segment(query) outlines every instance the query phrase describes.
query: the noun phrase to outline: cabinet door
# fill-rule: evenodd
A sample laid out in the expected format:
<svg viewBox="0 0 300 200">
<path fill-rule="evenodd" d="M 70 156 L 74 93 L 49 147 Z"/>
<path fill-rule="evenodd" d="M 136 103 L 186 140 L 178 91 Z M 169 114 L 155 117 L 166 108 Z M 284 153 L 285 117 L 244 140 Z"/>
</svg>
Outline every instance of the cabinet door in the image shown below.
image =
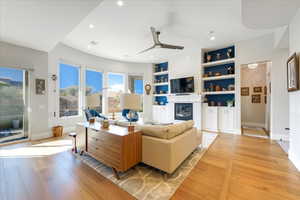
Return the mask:
<svg viewBox="0 0 300 200">
<path fill-rule="evenodd" d="M 235 109 L 234 107 L 220 107 L 218 113 L 219 111 L 219 126 L 220 132 L 229 133 L 235 133 L 236 128 L 236 124 Z"/>
<path fill-rule="evenodd" d="M 204 122 L 204 130 L 213 131 L 217 132 L 218 130 L 218 112 L 217 107 L 210 107 L 206 106 L 208 107 L 204 107 L 204 114 L 203 118 Z"/>
</svg>

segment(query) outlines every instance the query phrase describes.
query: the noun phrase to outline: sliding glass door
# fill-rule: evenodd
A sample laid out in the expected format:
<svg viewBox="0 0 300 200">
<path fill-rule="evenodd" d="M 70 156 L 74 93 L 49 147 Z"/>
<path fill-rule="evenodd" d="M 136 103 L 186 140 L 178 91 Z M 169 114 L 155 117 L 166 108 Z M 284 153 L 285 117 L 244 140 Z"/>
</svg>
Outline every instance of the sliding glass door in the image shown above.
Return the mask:
<svg viewBox="0 0 300 200">
<path fill-rule="evenodd" d="M 24 139 L 28 137 L 28 116 L 27 112 L 28 98 L 28 73 L 26 70 L 10 68 L 0 67 L 0 143 L 7 142 L 19 139 Z"/>
</svg>

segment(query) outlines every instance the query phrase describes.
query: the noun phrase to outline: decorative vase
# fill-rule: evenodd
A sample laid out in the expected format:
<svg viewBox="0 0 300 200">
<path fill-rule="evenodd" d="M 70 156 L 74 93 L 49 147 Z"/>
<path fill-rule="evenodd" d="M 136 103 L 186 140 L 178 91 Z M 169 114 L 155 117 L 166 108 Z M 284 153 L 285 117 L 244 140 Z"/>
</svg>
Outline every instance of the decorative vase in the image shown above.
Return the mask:
<svg viewBox="0 0 300 200">
<path fill-rule="evenodd" d="M 207 54 L 206 59 L 207 62 L 211 62 L 212 56 Z"/>
<path fill-rule="evenodd" d="M 232 58 L 233 57 L 232 54 L 232 49 L 228 49 L 227 54 L 227 58 Z"/>
<path fill-rule="evenodd" d="M 222 59 L 221 58 L 221 54 L 219 53 L 217 53 L 216 58 L 218 60 Z"/>
</svg>

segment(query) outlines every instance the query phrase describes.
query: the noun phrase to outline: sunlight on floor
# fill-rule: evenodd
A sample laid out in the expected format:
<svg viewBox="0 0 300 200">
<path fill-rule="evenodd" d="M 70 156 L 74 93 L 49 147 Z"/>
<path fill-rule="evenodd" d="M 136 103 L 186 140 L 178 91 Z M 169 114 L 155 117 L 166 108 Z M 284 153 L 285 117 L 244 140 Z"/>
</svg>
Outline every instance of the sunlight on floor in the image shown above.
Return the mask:
<svg viewBox="0 0 300 200">
<path fill-rule="evenodd" d="M 56 140 L 58 141 L 53 141 L 41 143 L 24 147 L 19 147 L 11 149 L 0 149 L 0 158 L 14 158 L 19 157 L 23 158 L 30 157 L 40 157 L 53 155 L 62 152 L 69 150 L 72 148 L 72 141 L 70 140 Z"/>
</svg>

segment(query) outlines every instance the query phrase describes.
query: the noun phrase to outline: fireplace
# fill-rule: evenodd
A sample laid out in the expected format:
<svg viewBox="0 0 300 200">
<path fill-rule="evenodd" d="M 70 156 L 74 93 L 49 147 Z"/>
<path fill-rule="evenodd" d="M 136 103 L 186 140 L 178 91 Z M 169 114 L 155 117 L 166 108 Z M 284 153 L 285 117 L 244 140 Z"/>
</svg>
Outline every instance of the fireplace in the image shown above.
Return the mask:
<svg viewBox="0 0 300 200">
<path fill-rule="evenodd" d="M 193 120 L 193 103 L 175 103 L 174 116 L 175 120 Z"/>
</svg>

